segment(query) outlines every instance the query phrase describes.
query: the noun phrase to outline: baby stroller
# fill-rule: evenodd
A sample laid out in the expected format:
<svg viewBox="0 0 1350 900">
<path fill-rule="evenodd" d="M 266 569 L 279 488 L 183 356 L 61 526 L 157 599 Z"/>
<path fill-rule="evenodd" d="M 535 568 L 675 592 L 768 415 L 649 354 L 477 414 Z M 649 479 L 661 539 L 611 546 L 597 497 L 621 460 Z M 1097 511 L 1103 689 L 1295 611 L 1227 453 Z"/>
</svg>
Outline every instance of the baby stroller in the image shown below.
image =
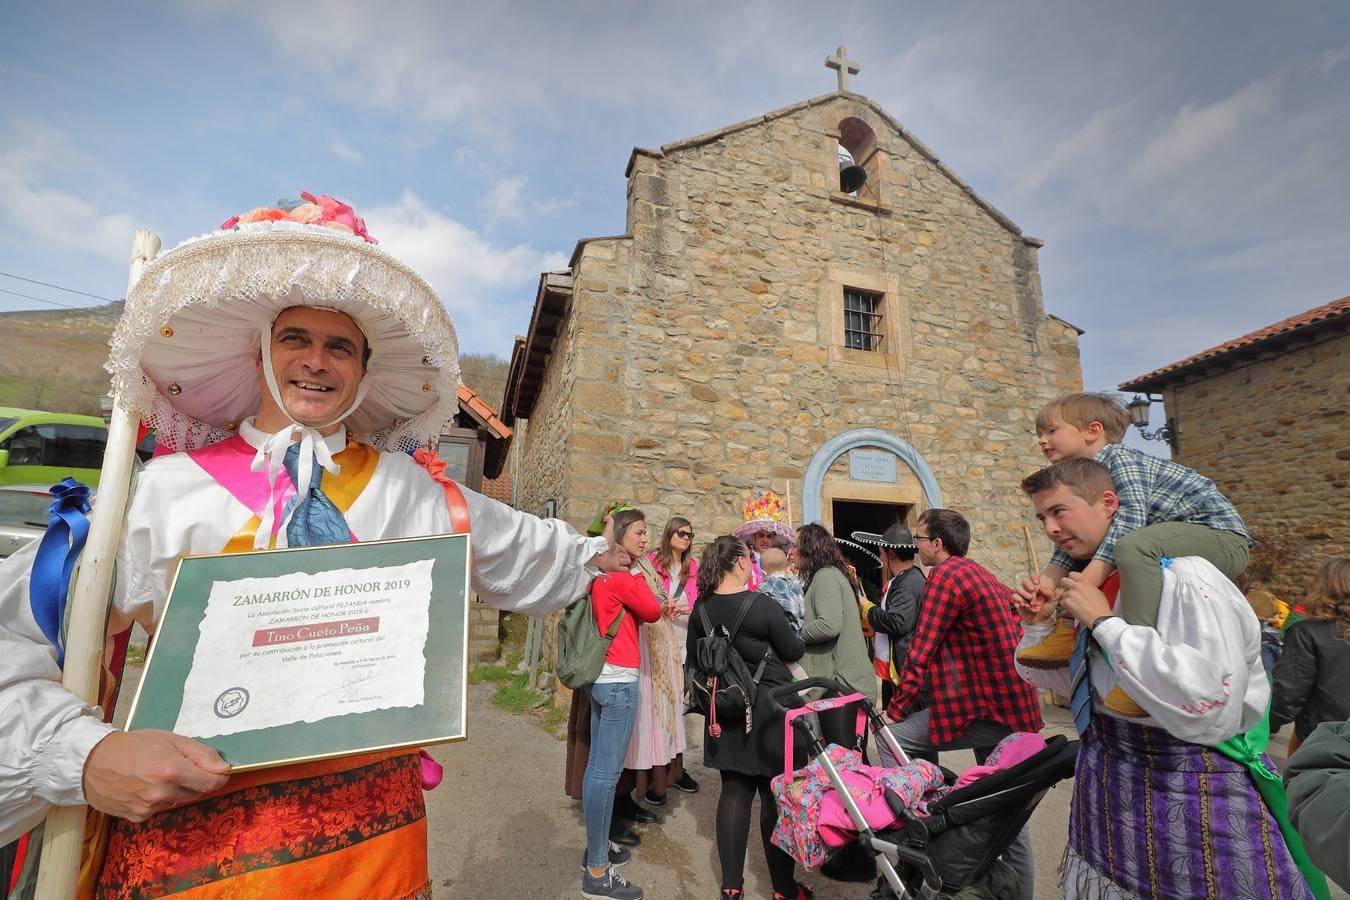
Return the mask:
<svg viewBox="0 0 1350 900">
<path fill-rule="evenodd" d="M 907 790 L 908 800 L 889 787 L 882 789 L 886 808 L 878 809 L 875 802 L 861 810 L 835 760 L 855 760 L 857 755 L 839 748 L 827 749 L 812 713 L 858 702 L 858 738 L 865 718 L 877 741 L 883 741 L 903 765 L 910 760 L 887 730 L 883 719 L 864 696 L 833 680 L 815 677 L 774 689 L 772 699 L 788 715 L 789 727 L 785 728 L 786 765 L 792 767 L 792 731 L 802 735 L 813 767 L 824 771 L 832 788 L 831 802 L 844 807 L 857 843 L 871 851 L 884 878 L 899 900 L 946 898 L 970 886 L 989 869 L 1014 840 L 1050 787 L 1074 775 L 1078 743 L 1057 735 L 1047 740 L 1045 748 L 1021 761 L 954 789 L 929 793 L 937 798 L 921 802 L 915 789 Z M 799 691 L 823 688 L 826 696 L 799 706 Z M 920 779 L 925 772 L 953 785 L 957 777 L 946 769 L 938 773 L 918 766 Z M 914 785 L 898 785 L 903 792 Z"/>
</svg>

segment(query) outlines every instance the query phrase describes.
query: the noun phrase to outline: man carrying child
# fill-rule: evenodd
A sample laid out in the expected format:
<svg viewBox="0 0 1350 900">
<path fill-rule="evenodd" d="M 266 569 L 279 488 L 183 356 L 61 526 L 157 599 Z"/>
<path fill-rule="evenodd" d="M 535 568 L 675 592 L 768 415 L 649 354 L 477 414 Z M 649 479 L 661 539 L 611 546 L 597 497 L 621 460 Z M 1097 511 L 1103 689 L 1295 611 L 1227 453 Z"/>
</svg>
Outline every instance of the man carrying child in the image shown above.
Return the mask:
<svg viewBox="0 0 1350 900">
<path fill-rule="evenodd" d="M 1081 582 L 1099 589 L 1113 570 L 1120 570 L 1122 586 L 1117 612 L 1132 624 L 1154 625 L 1163 583 L 1161 559 L 1194 556 L 1206 559 L 1232 581 L 1244 570 L 1252 543 L 1241 516 L 1211 480 L 1187 467 L 1121 445 L 1128 422 L 1127 412 L 1115 398 L 1104 394 L 1075 393 L 1050 402 L 1036 415 L 1036 426 L 1041 448 L 1053 464 L 1070 459 L 1093 459 L 1108 469 L 1119 504 L 1107 531 L 1084 566 L 1058 545 L 1046 569 L 1026 580 L 1018 592 L 1027 600 L 1034 593 L 1047 602 L 1070 569 L 1082 568 Z M 1042 643 L 1019 650 L 1018 663 L 1028 668 L 1061 669 L 1067 667 L 1075 645 L 1071 621 L 1063 618 Z M 1143 712 L 1125 693 L 1113 690 L 1104 700 L 1106 707 L 1116 714 L 1139 717 Z"/>
<path fill-rule="evenodd" d="M 1070 695 L 1082 741 L 1069 813 L 1069 840 L 1062 871 L 1065 898 L 1208 897 L 1325 898 L 1325 883 L 1311 866 L 1283 811 L 1283 791 L 1264 752 L 1267 734 L 1263 726 L 1270 690 L 1260 658 L 1260 625 L 1247 602 L 1227 576 L 1201 557 L 1178 557 L 1158 568 L 1163 584 L 1151 599 L 1150 622 L 1140 624 L 1121 612 L 1135 569 L 1125 568 L 1107 580 L 1105 594 L 1082 573 L 1070 574 L 1057 594 L 1060 608 L 1080 626 L 1072 665 L 1056 669 L 1025 664 L 1021 656 L 1050 633 L 1051 604 L 1044 604 L 1028 577 L 1017 594 L 1025 632 L 1019 647 L 1018 672 L 1037 687 Z M 1123 508 L 1107 467 L 1090 459 L 1068 459 L 1029 475 L 1021 484 L 1051 540 L 1070 558 L 1084 564 L 1097 558 Z M 1137 701 L 1138 713 L 1118 712 L 1102 700 L 1118 692 Z"/>
</svg>

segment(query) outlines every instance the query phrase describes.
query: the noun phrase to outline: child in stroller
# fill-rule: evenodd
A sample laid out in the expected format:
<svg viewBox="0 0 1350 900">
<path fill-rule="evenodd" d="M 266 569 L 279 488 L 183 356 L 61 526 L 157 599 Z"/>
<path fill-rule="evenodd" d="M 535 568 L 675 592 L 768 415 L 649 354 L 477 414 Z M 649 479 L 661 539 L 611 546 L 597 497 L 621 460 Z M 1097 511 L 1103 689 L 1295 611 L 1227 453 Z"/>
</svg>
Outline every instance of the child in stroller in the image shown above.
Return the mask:
<svg viewBox="0 0 1350 900">
<path fill-rule="evenodd" d="M 923 760 L 910 761 L 870 702 L 846 686 L 825 678 L 813 678 L 776 688 L 772 698 L 782 707 L 795 703 L 795 695 L 804 690 L 823 687 L 826 696 L 785 712 L 785 773 L 772 782 L 781 817 L 773 840 L 807 867 L 819 865 L 829 851 L 853 840 L 872 851 L 883 879 L 897 899 L 953 897 L 987 877 L 1051 786 L 1073 775 L 1078 743 L 1057 735 L 1044 742 L 1011 735 L 999 749 L 1006 756 L 1001 764 L 992 756 L 982 777 L 962 779 Z M 892 770 L 865 766 L 857 749 L 824 744 L 811 713 L 858 703 L 857 732 L 860 738 L 865 722 L 879 741 L 885 741 L 902 765 Z M 794 730 L 803 735 L 811 764 L 792 772 Z"/>
</svg>

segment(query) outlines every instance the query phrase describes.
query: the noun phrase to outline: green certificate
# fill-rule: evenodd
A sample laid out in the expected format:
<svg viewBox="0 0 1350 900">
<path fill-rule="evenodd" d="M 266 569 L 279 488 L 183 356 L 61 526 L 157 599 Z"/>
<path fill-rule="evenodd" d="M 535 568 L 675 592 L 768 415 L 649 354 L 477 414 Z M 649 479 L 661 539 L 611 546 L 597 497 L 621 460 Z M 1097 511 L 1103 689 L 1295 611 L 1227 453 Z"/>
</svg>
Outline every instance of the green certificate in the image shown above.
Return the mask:
<svg viewBox="0 0 1350 900">
<path fill-rule="evenodd" d="M 127 723 L 127 729 L 158 728 L 189 736 L 216 748 L 236 771 L 391 748 L 422 746 L 465 738 L 469 539 L 466 533 L 390 541 L 185 558 L 180 562 Z"/>
</svg>

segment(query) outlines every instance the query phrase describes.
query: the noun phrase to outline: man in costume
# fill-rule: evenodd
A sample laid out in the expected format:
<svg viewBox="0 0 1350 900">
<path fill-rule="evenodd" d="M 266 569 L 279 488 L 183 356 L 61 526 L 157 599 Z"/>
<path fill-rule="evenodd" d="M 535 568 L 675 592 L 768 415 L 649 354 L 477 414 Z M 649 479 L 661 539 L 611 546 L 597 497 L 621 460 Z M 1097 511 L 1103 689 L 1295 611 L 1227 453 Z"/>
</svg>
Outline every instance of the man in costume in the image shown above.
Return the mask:
<svg viewBox="0 0 1350 900">
<path fill-rule="evenodd" d="M 228 220 L 219 231 L 186 242 L 146 265 L 115 331 L 108 366 L 119 401 L 156 429 L 160 445 L 176 452 L 148 463 L 135 486 L 118 547 L 110 636 L 138 621 L 153 635 L 177 562 L 182 556 L 470 531 L 473 588 L 491 606 L 543 615 L 583 593 L 596 557 L 611 550 L 608 537 L 584 538 L 558 520 L 539 520 L 449 482 L 432 456 L 408 454 L 433 440 L 454 409 L 459 381 L 456 332 L 448 314 L 424 279 L 375 246 L 359 217 L 333 198 L 304 196 Z M 35 619 L 28 591 L 36 543 L 0 566 L 0 760 L 0 845 L 40 823 L 50 806 L 88 804 L 108 816 L 107 852 L 84 868 L 98 895 L 264 896 L 427 897 L 426 824 L 417 751 L 388 751 L 232 775 L 214 749 L 163 731 L 117 732 L 61 686 L 56 652 Z"/>
<path fill-rule="evenodd" d="M 792 546 L 794 535 L 791 527 L 784 517 L 783 503 L 777 494 L 770 490 L 756 490 L 746 501 L 743 508 L 744 522 L 733 531 L 734 536 L 746 543 L 752 551 L 753 566 L 748 589 L 755 590 L 765 578 L 759 556 L 770 547 L 777 547 L 785 552 Z"/>
<path fill-rule="evenodd" d="M 1197 556 L 1164 561 L 1162 593 L 1154 621 L 1129 621 L 1112 611 L 1120 573 L 1106 580 L 1105 593 L 1072 572 L 1059 600 L 1060 609 L 1080 624 L 1070 668 L 1044 669 L 1017 665 L 1020 675 L 1037 686 L 1069 696 L 1081 742 L 1069 816 L 1069 837 L 1062 873 L 1065 898 L 1165 898 L 1234 897 L 1308 900 L 1327 896 L 1325 882 L 1311 865 L 1288 821 L 1283 788 L 1264 754 L 1270 689 L 1260 657 L 1260 624 L 1240 591 L 1215 566 Z M 1021 482 L 1052 542 L 1083 565 L 1093 558 L 1120 505 L 1109 470 L 1094 460 L 1072 459 L 1044 468 Z M 1025 629 L 1021 647 L 1035 645 L 1052 629 L 1050 607 L 1039 603 L 1030 577 L 1016 591 Z M 1147 715 L 1132 719 L 1113 712 L 1101 699 L 1118 686 L 1137 701 Z"/>
</svg>

